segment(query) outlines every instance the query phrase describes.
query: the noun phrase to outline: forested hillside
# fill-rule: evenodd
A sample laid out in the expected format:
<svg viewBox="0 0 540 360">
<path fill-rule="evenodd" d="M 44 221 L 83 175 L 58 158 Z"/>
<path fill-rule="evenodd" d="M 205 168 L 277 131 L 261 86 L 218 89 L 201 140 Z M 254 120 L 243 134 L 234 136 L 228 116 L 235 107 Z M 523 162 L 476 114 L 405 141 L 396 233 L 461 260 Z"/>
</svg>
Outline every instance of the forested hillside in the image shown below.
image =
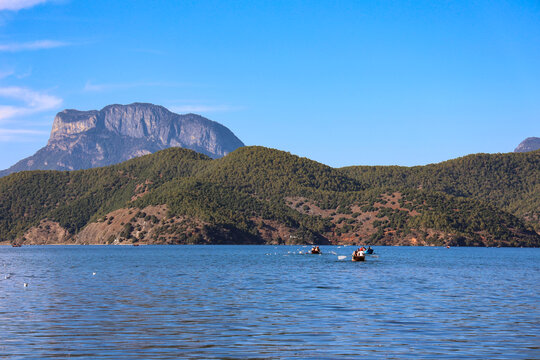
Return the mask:
<svg viewBox="0 0 540 360">
<path fill-rule="evenodd" d="M 540 236 L 519 217 L 527 212 L 515 211 L 515 205 L 538 201 L 538 152 L 529 154 L 475 155 L 439 164 L 413 168 L 385 167 L 360 167 L 337 169 L 281 151 L 260 147 L 243 147 L 220 159 L 214 160 L 186 149 L 172 148 L 109 167 L 69 172 L 45 171 L 20 172 L 0 179 L 0 240 L 21 243 L 170 243 L 305 243 L 425 245 L 530 246 L 540 246 Z M 531 206 L 528 216 L 538 209 Z"/>
<path fill-rule="evenodd" d="M 501 209 L 511 213 L 532 223 L 540 230 L 540 151 L 524 153 L 486 154 L 475 154 L 432 165 L 411 167 L 385 166 L 357 166 L 342 168 L 343 173 L 359 181 L 364 187 L 382 187 L 433 190 L 460 197 L 465 197 L 483 201 L 492 204 Z"/>
</svg>

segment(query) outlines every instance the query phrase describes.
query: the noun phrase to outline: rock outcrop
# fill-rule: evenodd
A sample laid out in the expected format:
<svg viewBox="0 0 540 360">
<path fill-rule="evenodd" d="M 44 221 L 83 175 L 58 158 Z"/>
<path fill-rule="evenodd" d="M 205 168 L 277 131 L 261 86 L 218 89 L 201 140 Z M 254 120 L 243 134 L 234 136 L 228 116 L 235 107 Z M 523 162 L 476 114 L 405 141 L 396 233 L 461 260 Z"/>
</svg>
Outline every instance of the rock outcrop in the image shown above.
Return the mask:
<svg viewBox="0 0 540 360">
<path fill-rule="evenodd" d="M 214 158 L 219 158 L 244 145 L 229 129 L 218 123 L 195 114 L 178 115 L 161 106 L 142 103 L 135 103 L 128 105 L 110 105 L 99 111 L 95 110 L 90 111 L 64 110 L 56 115 L 47 145 L 38 151 L 34 155 L 20 161 L 8 169 L 0 171 L 0 176 L 24 170 L 74 170 L 105 166 L 122 162 L 132 158 L 151 153 L 170 147 L 181 147 L 191 149 Z"/>
<path fill-rule="evenodd" d="M 514 152 L 527 152 L 534 151 L 540 149 L 540 138 L 538 137 L 531 137 L 527 138 L 523 141 L 515 148 Z"/>
</svg>

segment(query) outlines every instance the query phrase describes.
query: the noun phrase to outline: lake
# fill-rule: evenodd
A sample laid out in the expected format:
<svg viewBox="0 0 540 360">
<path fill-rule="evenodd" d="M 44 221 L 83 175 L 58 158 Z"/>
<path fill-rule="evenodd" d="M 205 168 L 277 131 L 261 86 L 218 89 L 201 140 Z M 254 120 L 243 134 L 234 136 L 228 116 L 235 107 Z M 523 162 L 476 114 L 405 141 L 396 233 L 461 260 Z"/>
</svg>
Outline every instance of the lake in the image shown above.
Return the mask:
<svg viewBox="0 0 540 360">
<path fill-rule="evenodd" d="M 540 249 L 492 248 L 375 247 L 375 254 L 362 263 L 349 261 L 354 247 L 322 246 L 323 255 L 304 255 L 310 247 L 292 246 L 26 246 L 19 248 L 0 246 L 0 357 L 19 358 L 65 358 L 69 357 L 122 359 L 231 358 L 309 358 L 325 359 L 366 357 L 371 358 L 438 358 L 511 359 L 540 358 Z"/>
</svg>

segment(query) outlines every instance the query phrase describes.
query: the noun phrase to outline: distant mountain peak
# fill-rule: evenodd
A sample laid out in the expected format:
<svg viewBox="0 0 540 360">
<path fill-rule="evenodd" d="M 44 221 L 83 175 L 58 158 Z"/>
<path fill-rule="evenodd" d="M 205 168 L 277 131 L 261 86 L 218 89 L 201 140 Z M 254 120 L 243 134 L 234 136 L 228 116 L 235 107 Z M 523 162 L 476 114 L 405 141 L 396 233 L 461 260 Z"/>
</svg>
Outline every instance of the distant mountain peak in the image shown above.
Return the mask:
<svg viewBox="0 0 540 360">
<path fill-rule="evenodd" d="M 73 170 L 104 166 L 119 163 L 128 159 L 172 147 L 179 147 L 191 149 L 214 158 L 219 158 L 244 145 L 229 129 L 222 125 L 196 114 L 178 115 L 161 106 L 148 103 L 135 103 L 127 105 L 115 104 L 106 106 L 100 110 L 81 111 L 74 109 L 66 109 L 58 113 L 55 117 L 47 145 L 32 156 L 22 160 L 10 168 L 0 172 L 0 176 L 24 170 Z"/>
<path fill-rule="evenodd" d="M 528 137 L 523 141 L 515 148 L 514 152 L 525 152 L 534 151 L 540 149 L 540 138 L 538 137 Z"/>
</svg>

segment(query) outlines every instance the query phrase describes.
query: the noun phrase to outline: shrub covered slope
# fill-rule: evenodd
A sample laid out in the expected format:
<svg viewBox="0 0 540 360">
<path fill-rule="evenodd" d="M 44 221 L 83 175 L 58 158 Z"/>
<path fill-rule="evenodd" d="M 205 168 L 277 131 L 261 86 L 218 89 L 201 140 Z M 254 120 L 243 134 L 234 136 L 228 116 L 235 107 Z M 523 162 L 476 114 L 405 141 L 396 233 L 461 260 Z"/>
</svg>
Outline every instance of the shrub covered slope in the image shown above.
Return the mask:
<svg viewBox="0 0 540 360">
<path fill-rule="evenodd" d="M 30 230 L 40 226 L 44 220 L 57 223 L 69 233 L 73 242 L 82 241 L 77 236 L 89 226 L 113 226 L 111 213 L 126 208 L 139 214 L 146 209 L 167 208 L 167 215 L 160 218 L 148 215 L 134 216 L 122 222 L 123 229 L 109 238 L 119 243 L 355 243 L 423 245 L 540 246 L 540 236 L 532 229 L 538 218 L 539 200 L 539 152 L 519 154 L 475 155 L 438 164 L 412 168 L 392 167 L 354 167 L 337 169 L 281 151 L 260 147 L 243 147 L 223 158 L 214 160 L 187 149 L 171 148 L 109 167 L 69 172 L 45 171 L 20 172 L 0 179 L 0 240 L 34 244 Z"/>
</svg>

